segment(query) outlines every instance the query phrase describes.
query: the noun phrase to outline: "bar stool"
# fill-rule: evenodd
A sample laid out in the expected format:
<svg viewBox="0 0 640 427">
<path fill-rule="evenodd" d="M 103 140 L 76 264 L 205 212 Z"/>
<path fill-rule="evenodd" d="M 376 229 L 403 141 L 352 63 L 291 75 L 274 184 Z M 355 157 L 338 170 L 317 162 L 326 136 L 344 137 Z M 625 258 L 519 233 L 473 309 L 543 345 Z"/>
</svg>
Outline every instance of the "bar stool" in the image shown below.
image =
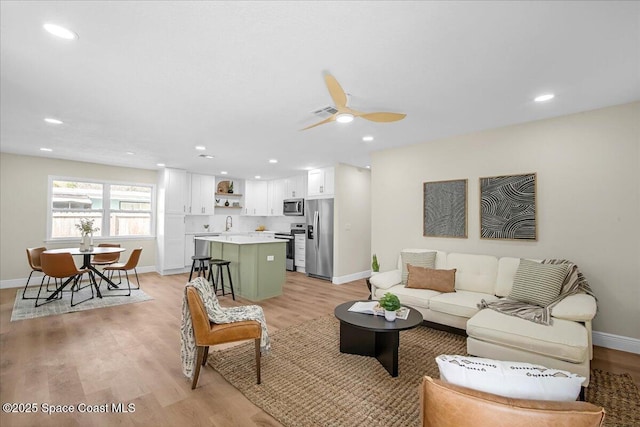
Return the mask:
<svg viewBox="0 0 640 427">
<path fill-rule="evenodd" d="M 231 289 L 232 298 L 235 302 L 235 297 L 231 275 L 230 270 L 230 261 L 219 259 L 210 259 L 209 262 L 210 267 L 208 280 L 213 283 L 214 291 L 217 295 L 217 290 L 218 282 L 220 279 L 221 288 L 223 297 L 225 295 L 224 282 L 224 274 L 222 268 L 225 265 L 228 276 L 229 282 L 230 291 Z M 216 266 L 216 274 L 215 281 L 212 281 L 213 275 L 213 266 Z"/>
<path fill-rule="evenodd" d="M 202 277 L 206 278 L 206 268 L 207 270 L 206 262 L 210 260 L 210 257 L 206 256 L 191 256 L 192 264 L 189 278 L 189 282 L 191 282 L 193 273 L 196 266 L 196 262 L 200 263 L 199 264 L 198 269 L 198 275 L 195 277 L 200 277 L 202 272 Z"/>
</svg>

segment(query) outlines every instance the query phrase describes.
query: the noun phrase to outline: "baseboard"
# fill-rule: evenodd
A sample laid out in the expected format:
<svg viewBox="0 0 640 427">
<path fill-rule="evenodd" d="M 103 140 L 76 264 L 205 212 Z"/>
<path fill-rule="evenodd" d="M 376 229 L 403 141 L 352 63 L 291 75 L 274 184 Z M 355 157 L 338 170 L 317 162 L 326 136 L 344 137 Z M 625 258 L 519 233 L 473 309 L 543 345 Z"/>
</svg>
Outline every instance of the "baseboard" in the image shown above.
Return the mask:
<svg viewBox="0 0 640 427">
<path fill-rule="evenodd" d="M 336 276 L 332 278 L 332 283 L 337 285 L 342 284 L 361 279 L 365 279 L 371 277 L 371 270 L 366 270 L 368 271 L 364 271 L 343 276 Z"/>
<path fill-rule="evenodd" d="M 627 352 L 631 353 L 640 354 L 640 339 L 622 336 L 602 332 L 592 331 L 592 339 L 593 345 Z"/>
<path fill-rule="evenodd" d="M 22 288 L 26 283 L 27 277 L 23 278 L 3 280 L 0 280 L 0 289 L 18 288 Z M 155 272 L 157 271 L 155 265 L 150 266 L 141 266 L 136 268 L 138 273 L 144 273 Z M 42 275 L 36 276 L 35 274 L 31 277 L 30 286 L 39 285 L 42 279 Z"/>
</svg>

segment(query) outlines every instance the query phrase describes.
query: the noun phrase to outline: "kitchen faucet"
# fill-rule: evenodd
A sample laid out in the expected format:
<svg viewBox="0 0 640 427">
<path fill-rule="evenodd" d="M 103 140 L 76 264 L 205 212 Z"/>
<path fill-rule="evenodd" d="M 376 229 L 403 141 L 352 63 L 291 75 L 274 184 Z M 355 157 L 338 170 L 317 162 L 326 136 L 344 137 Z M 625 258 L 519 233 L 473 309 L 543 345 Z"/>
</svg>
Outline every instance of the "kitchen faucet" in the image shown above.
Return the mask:
<svg viewBox="0 0 640 427">
<path fill-rule="evenodd" d="M 225 225 L 225 231 L 229 231 L 232 226 L 232 218 L 231 216 L 227 216 L 226 218 Z"/>
</svg>

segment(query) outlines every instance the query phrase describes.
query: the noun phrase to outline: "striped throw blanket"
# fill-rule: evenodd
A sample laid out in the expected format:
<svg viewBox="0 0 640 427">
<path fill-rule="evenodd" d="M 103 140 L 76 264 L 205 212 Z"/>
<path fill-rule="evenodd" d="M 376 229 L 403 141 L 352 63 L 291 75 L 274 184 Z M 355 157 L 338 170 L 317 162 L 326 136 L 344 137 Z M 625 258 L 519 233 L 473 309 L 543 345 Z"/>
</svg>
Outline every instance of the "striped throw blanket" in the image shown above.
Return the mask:
<svg viewBox="0 0 640 427">
<path fill-rule="evenodd" d="M 567 296 L 580 293 L 585 293 L 596 298 L 594 294 L 585 278 L 576 265 L 567 260 L 547 259 L 541 263 L 550 264 L 568 264 L 567 273 L 565 278 L 559 295 L 554 300 L 544 307 L 514 300 L 507 298 L 492 302 L 487 303 L 484 298 L 478 306 L 479 310 L 487 308 L 506 314 L 544 325 L 552 325 L 551 309 Z"/>
<path fill-rule="evenodd" d="M 186 285 L 192 285 L 198 292 L 203 302 L 210 321 L 218 324 L 249 320 L 254 320 L 260 323 L 262 331 L 260 346 L 262 355 L 266 355 L 270 349 L 270 340 L 268 335 L 267 326 L 263 311 L 261 307 L 257 305 L 253 305 L 225 308 L 221 307 L 213 288 L 212 284 L 202 277 L 198 277 Z M 185 287 L 182 306 L 181 343 L 181 357 L 183 374 L 192 380 L 193 376 L 197 353 L 196 352 L 197 348 L 194 335 L 191 314 L 188 307 Z"/>
</svg>

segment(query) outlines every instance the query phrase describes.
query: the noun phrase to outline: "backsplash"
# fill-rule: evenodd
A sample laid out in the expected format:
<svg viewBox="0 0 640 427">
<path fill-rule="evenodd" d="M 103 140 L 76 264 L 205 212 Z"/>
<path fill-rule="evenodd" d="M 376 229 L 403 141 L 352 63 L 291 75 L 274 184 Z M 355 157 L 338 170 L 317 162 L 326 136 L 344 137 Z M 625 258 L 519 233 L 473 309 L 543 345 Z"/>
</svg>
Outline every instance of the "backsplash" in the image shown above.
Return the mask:
<svg viewBox="0 0 640 427">
<path fill-rule="evenodd" d="M 264 225 L 268 231 L 289 231 L 291 223 L 305 223 L 304 217 L 259 217 L 235 215 L 230 215 L 232 220 L 231 231 L 254 231 L 259 225 Z M 221 215 L 201 216 L 190 215 L 185 217 L 185 228 L 187 233 L 198 233 L 207 231 L 204 227 L 205 224 L 209 224 L 208 232 L 216 232 L 225 231 L 225 225 L 227 216 Z"/>
</svg>

